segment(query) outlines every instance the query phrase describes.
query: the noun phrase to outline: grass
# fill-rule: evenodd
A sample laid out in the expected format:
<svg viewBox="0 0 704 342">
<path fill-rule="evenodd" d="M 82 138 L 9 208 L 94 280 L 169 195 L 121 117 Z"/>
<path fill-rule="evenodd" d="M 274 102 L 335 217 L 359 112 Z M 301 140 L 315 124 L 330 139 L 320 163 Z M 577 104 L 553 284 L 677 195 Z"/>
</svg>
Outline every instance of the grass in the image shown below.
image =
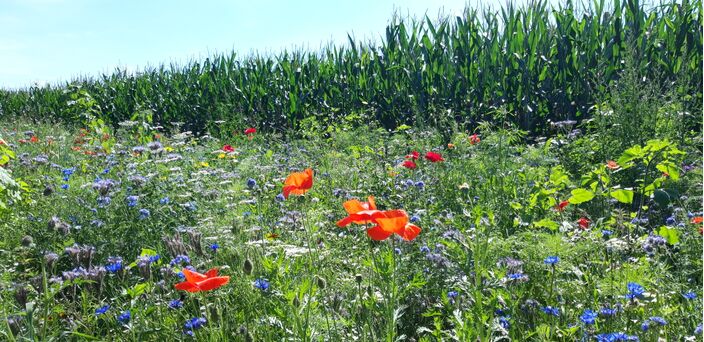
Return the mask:
<svg viewBox="0 0 704 342">
<path fill-rule="evenodd" d="M 2 323 L 0 330 L 4 340 L 175 340 L 193 337 L 198 340 L 469 340 L 510 339 L 553 340 L 595 339 L 602 334 L 622 332 L 645 341 L 686 339 L 701 325 L 701 224 L 694 219 L 701 216 L 701 153 L 697 144 L 653 140 L 594 162 L 586 155 L 576 164 L 571 154 L 585 144 L 608 145 L 605 139 L 594 139 L 600 132 L 587 129 L 582 136 L 562 135 L 532 143 L 514 126 L 483 124 L 477 131 L 480 141 L 470 142 L 469 133 L 455 132 L 448 147 L 439 133 L 415 129 L 334 131 L 327 136 L 288 140 L 272 134 L 232 135 L 223 139 L 152 129 L 148 123 L 125 123 L 109 134 L 53 125 L 8 122 L 0 134 L 16 155 L 5 166 L 13 178 L 28 184 L 18 200 L 0 199 L 9 204 L 2 212 Z M 394 236 L 384 241 L 371 241 L 362 224 L 339 228 L 334 223 L 347 215 L 341 204 L 351 198 L 365 199 L 374 195 L 379 209 L 403 209 L 422 230 L 411 242 Z M 203 272 L 215 266 L 230 279 L 229 284 L 208 292 L 190 293 L 174 289 L 185 264 Z M 309 167 L 315 172 L 312 188 L 302 196 L 279 197 L 286 176 Z M 414 170 L 400 166 L 412 151 L 421 151 Z M 423 157 L 426 151 L 439 152 L 445 160 L 433 163 Z M 615 170 L 605 167 L 608 158 L 620 164 Z M 555 209 L 560 201 L 569 201 L 563 211 Z M 222 151 L 225 143 L 234 147 L 234 152 Z M 587 310 L 597 313 L 593 323 Z M 101 315 L 95 310 L 109 306 Z"/>
</svg>

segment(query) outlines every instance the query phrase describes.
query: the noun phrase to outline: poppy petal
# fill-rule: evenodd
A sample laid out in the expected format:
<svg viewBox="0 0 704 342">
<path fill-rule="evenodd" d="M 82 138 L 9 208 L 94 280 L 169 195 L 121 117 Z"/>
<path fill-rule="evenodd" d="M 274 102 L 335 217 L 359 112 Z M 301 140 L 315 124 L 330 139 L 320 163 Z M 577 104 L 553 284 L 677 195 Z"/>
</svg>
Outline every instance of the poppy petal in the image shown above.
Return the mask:
<svg viewBox="0 0 704 342">
<path fill-rule="evenodd" d="M 192 271 L 186 268 L 185 267 L 182 271 L 186 279 L 186 282 L 195 283 L 207 279 L 207 276 L 197 272 Z"/>
<path fill-rule="evenodd" d="M 365 207 L 364 209 L 363 203 L 358 200 L 354 199 L 353 200 L 349 200 L 343 203 L 344 208 L 348 214 L 355 214 L 366 209 Z"/>
<path fill-rule="evenodd" d="M 229 276 L 221 276 L 219 277 L 212 277 L 198 283 L 197 282 L 197 286 L 200 290 L 204 291 L 207 291 L 215 289 L 220 287 L 228 283 L 230 278 Z"/>
<path fill-rule="evenodd" d="M 190 292 L 196 292 L 200 291 L 200 290 L 196 284 L 188 282 L 189 281 L 185 281 L 180 283 L 175 284 L 175 289 Z"/>
<path fill-rule="evenodd" d="M 375 198 L 373 196 L 369 196 L 368 199 L 369 206 L 368 207 L 369 210 L 376 210 Z"/>
<path fill-rule="evenodd" d="M 421 229 L 421 228 L 417 226 L 412 224 L 408 224 L 405 228 L 401 237 L 405 240 L 410 241 L 416 238 L 419 233 L 420 233 Z"/>
<path fill-rule="evenodd" d="M 376 241 L 381 241 L 386 239 L 393 234 L 391 233 L 393 232 L 388 232 L 384 230 L 379 226 L 376 226 L 372 228 L 367 230 L 367 233 L 370 238 Z"/>
<path fill-rule="evenodd" d="M 216 267 L 214 267 L 207 271 L 205 275 L 209 278 L 216 277 L 218 274 L 219 269 Z"/>
<path fill-rule="evenodd" d="M 349 216 L 339 220 L 336 224 L 337 226 L 342 228 L 352 223 L 353 221 L 351 217 Z"/>
</svg>

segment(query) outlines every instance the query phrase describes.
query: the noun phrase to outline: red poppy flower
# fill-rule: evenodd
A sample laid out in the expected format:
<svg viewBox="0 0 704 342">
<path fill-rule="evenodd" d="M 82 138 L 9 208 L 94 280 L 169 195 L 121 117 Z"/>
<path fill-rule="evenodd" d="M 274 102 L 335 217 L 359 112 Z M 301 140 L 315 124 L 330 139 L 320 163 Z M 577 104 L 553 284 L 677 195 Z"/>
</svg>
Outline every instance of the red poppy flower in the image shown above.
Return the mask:
<svg viewBox="0 0 704 342">
<path fill-rule="evenodd" d="M 417 168 L 417 164 L 412 160 L 405 160 L 401 165 L 409 169 L 413 169 Z"/>
<path fill-rule="evenodd" d="M 619 168 L 620 168 L 620 164 L 619 166 L 615 161 L 611 160 L 610 160 L 606 163 L 606 167 L 611 170 L 615 170 Z"/>
<path fill-rule="evenodd" d="M 230 153 L 230 152 L 234 152 L 235 150 L 231 145 L 227 144 L 222 147 L 222 151 Z"/>
<path fill-rule="evenodd" d="M 30 142 L 35 143 L 39 142 L 39 140 L 37 136 L 35 135 L 34 135 L 30 138 Z"/>
<path fill-rule="evenodd" d="M 217 276 L 218 272 L 218 268 L 213 268 L 203 274 L 184 268 L 182 271 L 185 277 L 185 281 L 175 285 L 176 290 L 182 290 L 192 292 L 208 291 L 216 289 L 228 283 L 230 278 L 229 276 Z"/>
<path fill-rule="evenodd" d="M 477 144 L 482 141 L 476 133 L 470 136 L 469 137 L 470 144 L 473 145 Z"/>
<path fill-rule="evenodd" d="M 407 159 L 411 159 L 415 160 L 419 159 L 420 155 L 421 154 L 417 151 L 414 151 L 404 157 Z"/>
<path fill-rule="evenodd" d="M 383 217 L 383 213 L 381 211 L 377 210 L 373 196 L 368 196 L 368 202 L 362 202 L 356 199 L 350 200 L 343 203 L 343 206 L 348 214 L 348 216 L 338 221 L 336 226 L 345 227 L 351 223 L 360 224 L 368 224 L 374 222 L 374 219 L 378 217 Z"/>
<path fill-rule="evenodd" d="M 431 162 L 435 163 L 436 162 L 444 161 L 444 160 L 441 155 L 441 154 L 434 152 L 430 151 L 426 153 L 425 158 Z"/>
<path fill-rule="evenodd" d="M 284 183 L 283 192 L 284 198 L 287 199 L 290 194 L 298 195 L 302 195 L 312 188 L 313 182 L 313 170 L 309 168 L 302 172 L 293 173 L 289 175 L 286 179 Z"/>
<path fill-rule="evenodd" d="M 555 206 L 555 210 L 556 210 L 559 212 L 565 211 L 563 210 L 569 205 L 569 201 L 565 200 L 566 201 L 561 201 L 560 203 Z"/>
<path fill-rule="evenodd" d="M 691 219 L 691 223 L 694 224 L 702 224 L 700 223 L 704 222 L 704 218 L 701 216 L 696 216 Z"/>
<path fill-rule="evenodd" d="M 374 219 L 374 221 L 378 225 L 366 231 L 369 237 L 377 241 L 385 240 L 394 233 L 400 236 L 405 240 L 410 241 L 414 239 L 420 233 L 421 228 L 408 222 L 409 218 L 406 212 L 402 210 L 390 210 L 381 212 L 381 216 Z"/>
<path fill-rule="evenodd" d="M 587 218 L 585 217 L 581 217 L 577 222 L 581 229 L 588 229 L 591 221 Z"/>
<path fill-rule="evenodd" d="M 256 128 L 252 127 L 248 128 L 244 131 L 244 134 L 249 135 L 251 135 L 257 132 Z"/>
</svg>

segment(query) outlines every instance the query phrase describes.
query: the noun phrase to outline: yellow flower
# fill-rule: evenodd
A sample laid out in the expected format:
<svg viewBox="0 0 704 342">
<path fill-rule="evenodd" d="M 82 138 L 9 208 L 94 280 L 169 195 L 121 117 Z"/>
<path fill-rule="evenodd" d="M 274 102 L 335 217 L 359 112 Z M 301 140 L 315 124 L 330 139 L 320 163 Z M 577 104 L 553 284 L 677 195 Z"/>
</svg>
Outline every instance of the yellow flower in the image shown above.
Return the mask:
<svg viewBox="0 0 704 342">
<path fill-rule="evenodd" d="M 226 154 L 224 153 L 220 153 L 218 156 L 219 159 L 224 159 L 226 156 Z"/>
<path fill-rule="evenodd" d="M 209 167 L 209 163 L 205 162 L 200 162 L 200 164 L 198 164 L 202 167 Z"/>
<path fill-rule="evenodd" d="M 170 146 L 166 146 L 165 149 L 166 152 L 170 152 L 174 151 L 174 148 Z"/>
</svg>

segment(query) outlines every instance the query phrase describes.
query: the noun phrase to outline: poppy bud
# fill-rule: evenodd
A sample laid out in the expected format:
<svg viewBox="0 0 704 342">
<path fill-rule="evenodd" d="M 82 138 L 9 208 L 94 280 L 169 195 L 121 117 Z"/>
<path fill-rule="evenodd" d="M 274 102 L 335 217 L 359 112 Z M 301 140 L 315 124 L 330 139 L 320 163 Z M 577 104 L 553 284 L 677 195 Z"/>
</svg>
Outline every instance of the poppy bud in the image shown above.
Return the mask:
<svg viewBox="0 0 704 342">
<path fill-rule="evenodd" d="M 362 276 L 361 274 L 357 274 L 355 277 L 355 281 L 358 285 L 359 284 L 362 282 Z"/>
<path fill-rule="evenodd" d="M 253 265 L 251 261 L 248 259 L 246 259 L 243 266 L 243 270 L 245 274 L 249 275 L 251 274 L 253 269 Z"/>
<path fill-rule="evenodd" d="M 325 289 L 326 287 L 326 283 L 325 279 L 324 279 L 320 277 L 316 276 L 317 284 L 320 289 Z"/>
<path fill-rule="evenodd" d="M 27 235 L 26 235 L 22 238 L 21 243 L 21 245 L 25 247 L 30 247 L 33 243 L 33 239 L 31 236 Z"/>
</svg>

